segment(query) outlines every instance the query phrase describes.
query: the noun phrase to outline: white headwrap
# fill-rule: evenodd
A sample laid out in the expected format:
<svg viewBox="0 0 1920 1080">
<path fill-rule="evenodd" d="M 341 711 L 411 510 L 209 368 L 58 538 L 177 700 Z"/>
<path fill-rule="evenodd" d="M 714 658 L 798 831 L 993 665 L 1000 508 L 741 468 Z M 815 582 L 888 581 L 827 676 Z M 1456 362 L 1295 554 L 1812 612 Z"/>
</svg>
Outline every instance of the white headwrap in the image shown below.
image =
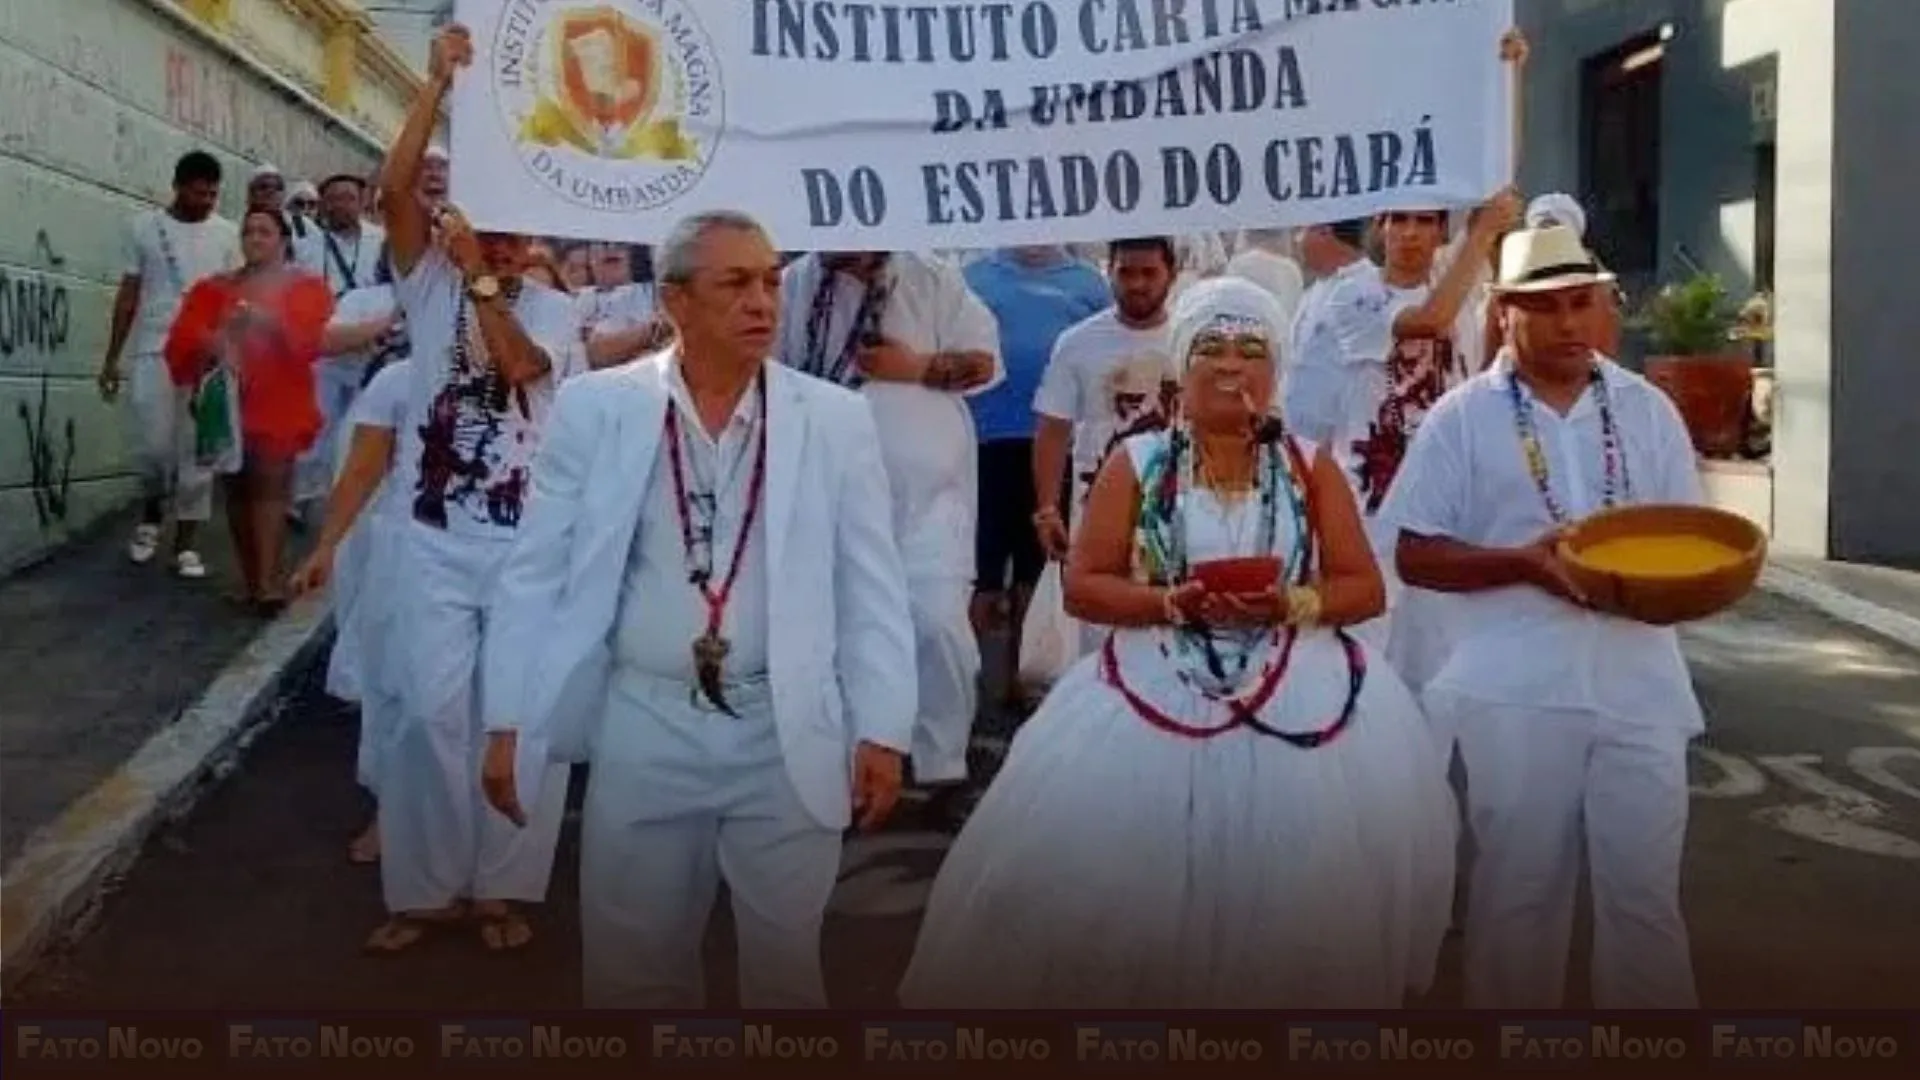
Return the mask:
<svg viewBox="0 0 1920 1080">
<path fill-rule="evenodd" d="M 1583 208 L 1573 196 L 1563 193 L 1548 193 L 1536 197 L 1527 206 L 1524 219 L 1527 228 L 1536 229 L 1555 224 L 1567 226 L 1583 238 L 1587 227 L 1587 219 Z"/>
<path fill-rule="evenodd" d="M 1175 306 L 1171 320 L 1172 363 L 1177 375 L 1184 375 L 1188 368 L 1194 343 L 1204 331 L 1220 331 L 1238 336 L 1255 335 L 1262 337 L 1276 350 L 1282 346 L 1286 332 L 1286 319 L 1276 299 L 1262 287 L 1237 277 L 1216 277 L 1197 282 L 1182 294 Z"/>
<path fill-rule="evenodd" d="M 317 188 L 311 181 L 299 181 L 291 186 L 287 194 L 288 201 L 297 201 L 304 198 L 317 201 L 320 195 Z"/>
</svg>

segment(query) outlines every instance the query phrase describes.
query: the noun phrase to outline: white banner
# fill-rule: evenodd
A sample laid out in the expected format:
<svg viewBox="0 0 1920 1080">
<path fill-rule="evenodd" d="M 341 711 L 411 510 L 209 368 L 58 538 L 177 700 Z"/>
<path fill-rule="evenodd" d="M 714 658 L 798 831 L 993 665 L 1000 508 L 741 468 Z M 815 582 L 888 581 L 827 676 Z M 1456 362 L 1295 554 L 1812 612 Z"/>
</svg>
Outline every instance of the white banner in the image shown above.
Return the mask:
<svg viewBox="0 0 1920 1080">
<path fill-rule="evenodd" d="M 452 99 L 453 197 L 478 225 L 501 231 L 654 242 L 680 217 L 700 209 L 742 209 L 764 220 L 780 247 L 796 250 L 904 250 L 1079 241 L 1320 222 L 1415 206 L 1460 206 L 1480 201 L 1508 180 L 1509 88 L 1498 40 L 1512 22 L 1512 0 L 863 0 L 458 0 L 457 16 L 475 35 L 476 63 L 457 78 Z"/>
</svg>

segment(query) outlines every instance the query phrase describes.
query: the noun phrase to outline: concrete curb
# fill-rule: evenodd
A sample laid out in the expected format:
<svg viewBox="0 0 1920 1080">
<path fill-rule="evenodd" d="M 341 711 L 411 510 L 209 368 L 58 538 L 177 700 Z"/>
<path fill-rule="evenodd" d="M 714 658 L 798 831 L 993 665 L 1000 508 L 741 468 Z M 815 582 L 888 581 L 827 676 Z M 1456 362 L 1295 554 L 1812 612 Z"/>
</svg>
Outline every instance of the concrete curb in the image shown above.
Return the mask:
<svg viewBox="0 0 1920 1080">
<path fill-rule="evenodd" d="M 1770 564 L 1763 570 L 1759 585 L 1762 589 L 1810 607 L 1839 621 L 1889 640 L 1908 649 L 1920 652 L 1920 619 L 1870 601 L 1820 581 L 1813 577 L 1775 564 Z"/>
<path fill-rule="evenodd" d="M 216 677 L 199 699 L 153 736 L 128 760 L 51 823 L 37 831 L 0 874 L 0 992 L 10 992 L 48 950 L 83 929 L 105 887 L 134 862 L 154 828 L 189 811 L 209 785 L 230 770 L 236 758 L 273 717 L 270 710 L 291 672 L 330 639 L 328 607 L 324 600 L 310 600 L 294 606 L 259 633 Z"/>
</svg>

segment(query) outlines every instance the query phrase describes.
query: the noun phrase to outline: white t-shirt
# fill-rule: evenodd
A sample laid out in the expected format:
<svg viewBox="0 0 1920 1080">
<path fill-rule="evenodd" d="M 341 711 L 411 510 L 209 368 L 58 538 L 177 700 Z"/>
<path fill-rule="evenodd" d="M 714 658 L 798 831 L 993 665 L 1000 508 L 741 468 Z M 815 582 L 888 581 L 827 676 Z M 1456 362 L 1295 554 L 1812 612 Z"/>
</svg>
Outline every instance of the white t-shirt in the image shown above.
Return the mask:
<svg viewBox="0 0 1920 1080">
<path fill-rule="evenodd" d="M 354 237 L 344 238 L 317 226 L 312 229 L 308 242 L 297 245 L 296 258 L 298 263 L 325 280 L 336 301 L 342 302 L 350 294 L 376 287 L 385 235 L 377 226 L 363 223 Z M 364 364 L 374 358 L 372 349 L 325 357 L 328 362 Z M 364 321 L 379 315 L 366 315 L 349 321 Z"/>
<path fill-rule="evenodd" d="M 649 284 L 634 283 L 607 290 L 594 290 L 576 294 L 573 299 L 577 306 L 581 327 L 586 336 L 630 330 L 641 325 L 651 318 L 655 310 L 654 288 Z"/>
<path fill-rule="evenodd" d="M 571 298 L 528 280 L 512 307 L 519 325 L 554 365 L 549 377 L 516 389 L 508 388 L 486 361 L 478 323 L 460 273 L 439 249 L 431 249 L 394 289 L 407 318 L 412 347 L 409 423 L 419 430 L 418 491 L 413 517 L 425 525 L 483 539 L 509 539 L 515 534 L 529 493 L 531 464 L 537 450 L 539 435 L 558 383 L 582 370 L 577 351 L 566 346 L 577 325 Z M 464 365 L 456 359 L 456 328 L 464 323 L 468 334 Z"/>
<path fill-rule="evenodd" d="M 586 342 L 597 337 L 630 331 L 648 322 L 656 311 L 654 287 L 650 284 L 635 283 L 608 290 L 594 290 L 573 295 L 579 327 L 576 346 L 581 356 L 580 364 L 586 365 Z"/>
<path fill-rule="evenodd" d="M 393 285 L 371 285 L 356 289 L 339 298 L 329 327 L 363 323 L 388 318 L 398 309 L 398 301 Z M 380 359 L 389 364 L 406 357 L 408 348 L 404 322 L 399 329 L 360 354 L 372 359 Z"/>
<path fill-rule="evenodd" d="M 202 278 L 238 268 L 242 261 L 237 227 L 230 221 L 214 215 L 198 223 L 179 222 L 164 210 L 142 212 L 131 220 L 126 236 L 124 275 L 141 279 L 140 300 L 135 322 L 127 344 L 129 354 L 136 357 L 161 353 L 185 291 Z"/>
<path fill-rule="evenodd" d="M 387 365 L 368 383 L 356 400 L 350 416 L 349 431 L 365 426 L 396 432 L 396 446 L 393 467 L 383 481 L 368 512 L 384 520 L 396 523 L 405 519 L 413 487 L 411 480 L 418 455 L 418 435 L 408 423 L 412 372 L 410 362 L 403 360 Z"/>
<path fill-rule="evenodd" d="M 1259 285 L 1276 299 L 1290 324 L 1301 305 L 1302 295 L 1305 290 L 1304 275 L 1296 262 L 1288 257 L 1259 248 L 1251 248 L 1234 255 L 1228 262 L 1223 274 L 1241 278 Z M 1288 343 L 1280 343 L 1283 350 L 1288 347 Z"/>
<path fill-rule="evenodd" d="M 1076 509 L 1109 451 L 1128 435 L 1164 417 L 1160 384 L 1175 377 L 1171 356 L 1171 319 L 1154 328 L 1138 329 L 1122 324 L 1115 308 L 1107 308 L 1063 332 L 1057 340 L 1032 405 L 1037 414 L 1074 423 L 1073 470 Z"/>
</svg>

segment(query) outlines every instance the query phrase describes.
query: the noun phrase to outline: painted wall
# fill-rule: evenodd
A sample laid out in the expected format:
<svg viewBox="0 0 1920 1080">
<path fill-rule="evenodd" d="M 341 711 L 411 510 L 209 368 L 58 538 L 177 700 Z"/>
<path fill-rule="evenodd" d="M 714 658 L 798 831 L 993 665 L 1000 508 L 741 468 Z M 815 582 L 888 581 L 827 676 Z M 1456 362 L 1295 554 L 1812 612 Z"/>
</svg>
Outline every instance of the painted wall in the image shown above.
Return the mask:
<svg viewBox="0 0 1920 1080">
<path fill-rule="evenodd" d="M 165 198 L 176 158 L 192 148 L 215 151 L 229 171 L 224 210 L 234 211 L 251 162 L 272 160 L 290 174 L 314 176 L 345 168 L 370 170 L 378 156 L 375 141 L 258 73 L 143 0 L 5 0 L 0 3 L 0 170 L 0 574 L 28 563 L 133 495 L 127 406 L 102 403 L 93 384 L 108 333 L 111 296 L 122 270 L 123 227 L 131 212 Z"/>
<path fill-rule="evenodd" d="M 1833 229 L 1832 541 L 1835 558 L 1920 569 L 1920 456 L 1913 437 L 1920 425 L 1920 306 L 1914 303 L 1912 257 L 1920 247 L 1920 221 L 1914 214 L 1914 182 L 1920 175 L 1920 145 L 1910 134 L 1920 110 L 1920 79 L 1912 70 L 1920 51 L 1920 4 L 1895 0 L 1850 0 L 1837 4 Z"/>
<path fill-rule="evenodd" d="M 1521 180 L 1526 191 L 1564 191 L 1581 196 L 1581 83 L 1584 61 L 1670 22 L 1674 29 L 1663 63 L 1659 266 L 1656 284 L 1686 273 L 1680 249 L 1743 292 L 1752 284 L 1754 168 L 1748 71 L 1723 64 L 1723 9 L 1748 0 L 1521 0 L 1516 12 L 1534 47 L 1528 68 Z"/>
<path fill-rule="evenodd" d="M 1835 185 L 1835 8 L 1845 9 L 1853 22 L 1912 17 L 1914 5 L 1887 0 L 1705 0 L 1521 0 L 1517 12 L 1535 47 L 1529 69 L 1521 183 L 1528 189 L 1580 192 L 1581 70 L 1585 60 L 1671 21 L 1674 29 L 1663 67 L 1659 272 L 1653 284 L 1683 275 L 1682 249 L 1741 293 L 1751 287 L 1755 236 L 1752 85 L 1773 79 L 1779 115 L 1770 128 L 1776 143 L 1774 410 L 1773 455 L 1773 545 L 1780 553 L 1825 558 L 1831 550 L 1832 413 Z M 1912 80 L 1885 66 L 1858 76 L 1861 87 Z M 1884 401 L 1902 401 L 1891 384 L 1863 391 Z"/>
</svg>

